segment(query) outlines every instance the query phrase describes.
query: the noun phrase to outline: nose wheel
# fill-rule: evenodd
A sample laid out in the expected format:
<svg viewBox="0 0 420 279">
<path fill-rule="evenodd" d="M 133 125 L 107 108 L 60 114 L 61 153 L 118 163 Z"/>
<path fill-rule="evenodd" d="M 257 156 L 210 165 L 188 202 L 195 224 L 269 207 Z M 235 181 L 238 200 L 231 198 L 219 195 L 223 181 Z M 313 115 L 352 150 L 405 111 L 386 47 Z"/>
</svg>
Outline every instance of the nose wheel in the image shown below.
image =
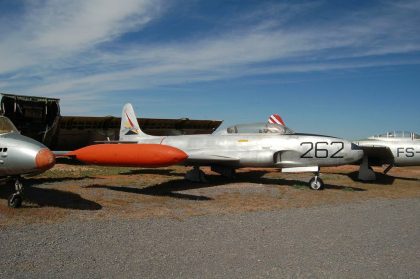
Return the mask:
<svg viewBox="0 0 420 279">
<path fill-rule="evenodd" d="M 319 174 L 316 174 L 309 182 L 309 186 L 311 190 L 323 190 L 325 185 L 324 184 L 323 180 L 319 177 Z"/>
<path fill-rule="evenodd" d="M 23 185 L 18 177 L 14 181 L 14 185 L 16 192 L 9 196 L 8 201 L 8 206 L 12 208 L 17 208 L 21 207 L 23 199 Z"/>
</svg>

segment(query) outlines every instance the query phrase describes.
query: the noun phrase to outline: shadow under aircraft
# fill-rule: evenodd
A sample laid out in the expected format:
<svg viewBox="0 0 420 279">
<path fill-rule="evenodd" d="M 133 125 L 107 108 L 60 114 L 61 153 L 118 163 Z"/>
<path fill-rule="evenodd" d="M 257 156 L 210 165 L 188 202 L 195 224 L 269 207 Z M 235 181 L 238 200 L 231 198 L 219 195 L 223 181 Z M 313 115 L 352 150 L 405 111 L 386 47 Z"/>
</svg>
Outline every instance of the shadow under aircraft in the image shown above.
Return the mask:
<svg viewBox="0 0 420 279">
<path fill-rule="evenodd" d="M 117 186 L 101 185 L 97 184 L 86 186 L 86 188 L 105 189 L 129 193 L 155 196 L 170 197 L 178 199 L 200 201 L 206 201 L 213 200 L 213 198 L 202 195 L 196 195 L 185 193 L 180 193 L 181 191 L 185 191 L 197 189 L 210 188 L 225 185 L 231 183 L 253 183 L 267 185 L 276 185 L 288 187 L 293 187 L 304 184 L 304 181 L 291 179 L 273 178 L 262 177 L 267 173 L 263 171 L 249 171 L 251 172 L 237 173 L 234 180 L 229 179 L 220 175 L 209 175 L 207 184 L 193 182 L 183 179 L 177 179 L 168 181 L 163 183 L 142 188 L 123 186 Z M 329 184 L 326 184 L 327 189 L 341 190 L 346 191 L 366 191 L 365 189 L 354 187 Z"/>
<path fill-rule="evenodd" d="M 23 205 L 23 207 L 54 207 L 67 209 L 84 210 L 98 210 L 103 209 L 101 205 L 93 201 L 88 200 L 75 193 L 54 189 L 45 188 L 37 186 L 26 187 L 24 192 L 26 200 L 35 205 Z M 12 189 L 9 187 L 0 187 L 0 199 L 6 199 L 11 193 Z"/>
</svg>

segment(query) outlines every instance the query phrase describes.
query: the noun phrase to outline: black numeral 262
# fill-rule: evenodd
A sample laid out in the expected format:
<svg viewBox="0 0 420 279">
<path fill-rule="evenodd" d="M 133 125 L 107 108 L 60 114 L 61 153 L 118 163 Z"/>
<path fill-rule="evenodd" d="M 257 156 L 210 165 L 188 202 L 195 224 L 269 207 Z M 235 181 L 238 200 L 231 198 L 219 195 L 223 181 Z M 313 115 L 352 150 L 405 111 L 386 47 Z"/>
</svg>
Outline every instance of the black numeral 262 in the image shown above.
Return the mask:
<svg viewBox="0 0 420 279">
<path fill-rule="evenodd" d="M 316 142 L 315 144 L 312 142 L 303 142 L 299 145 L 304 146 L 308 146 L 308 150 L 300 157 L 303 158 L 342 158 L 344 157 L 338 154 L 344 149 L 344 143 L 342 142 L 331 142 L 330 146 L 336 145 L 340 145 L 340 148 L 334 153 L 330 156 L 329 155 L 329 150 L 321 147 L 330 144 L 327 142 Z M 315 150 L 314 155 L 314 157 L 309 154 L 312 150 Z"/>
</svg>

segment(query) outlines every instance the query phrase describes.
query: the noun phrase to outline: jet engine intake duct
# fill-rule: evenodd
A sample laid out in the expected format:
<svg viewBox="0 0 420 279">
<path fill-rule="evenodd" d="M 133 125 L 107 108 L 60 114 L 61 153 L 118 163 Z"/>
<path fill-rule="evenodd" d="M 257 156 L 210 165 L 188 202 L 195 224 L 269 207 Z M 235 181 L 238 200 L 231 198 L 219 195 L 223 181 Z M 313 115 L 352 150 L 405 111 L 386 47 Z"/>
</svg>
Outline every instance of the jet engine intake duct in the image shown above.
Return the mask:
<svg viewBox="0 0 420 279">
<path fill-rule="evenodd" d="M 311 159 L 305 159 L 301 158 L 301 153 L 298 152 L 293 150 L 287 150 L 283 151 L 279 151 L 275 153 L 273 157 L 274 163 L 275 166 L 279 168 L 288 167 L 297 167 L 311 164 Z"/>
<path fill-rule="evenodd" d="M 240 165 L 245 167 L 249 166 L 250 167 L 273 167 L 274 163 L 274 151 L 270 150 L 258 150 L 254 151 L 249 151 L 243 152 L 237 157 L 241 158 L 240 161 Z"/>
</svg>

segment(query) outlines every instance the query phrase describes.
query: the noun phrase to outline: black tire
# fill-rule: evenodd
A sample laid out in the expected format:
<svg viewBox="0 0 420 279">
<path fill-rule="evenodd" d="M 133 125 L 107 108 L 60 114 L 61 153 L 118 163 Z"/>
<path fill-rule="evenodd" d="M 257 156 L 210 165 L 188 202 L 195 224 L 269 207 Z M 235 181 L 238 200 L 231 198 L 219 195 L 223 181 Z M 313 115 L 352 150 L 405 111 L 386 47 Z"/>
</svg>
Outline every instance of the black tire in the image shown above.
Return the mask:
<svg viewBox="0 0 420 279">
<path fill-rule="evenodd" d="M 14 193 L 8 199 L 8 206 L 12 208 L 17 208 L 21 207 L 23 199 L 21 195 Z"/>
<path fill-rule="evenodd" d="M 309 188 L 312 190 L 323 190 L 325 185 L 324 184 L 323 180 L 322 179 L 318 177 L 316 180 L 314 176 L 309 182 Z"/>
</svg>

